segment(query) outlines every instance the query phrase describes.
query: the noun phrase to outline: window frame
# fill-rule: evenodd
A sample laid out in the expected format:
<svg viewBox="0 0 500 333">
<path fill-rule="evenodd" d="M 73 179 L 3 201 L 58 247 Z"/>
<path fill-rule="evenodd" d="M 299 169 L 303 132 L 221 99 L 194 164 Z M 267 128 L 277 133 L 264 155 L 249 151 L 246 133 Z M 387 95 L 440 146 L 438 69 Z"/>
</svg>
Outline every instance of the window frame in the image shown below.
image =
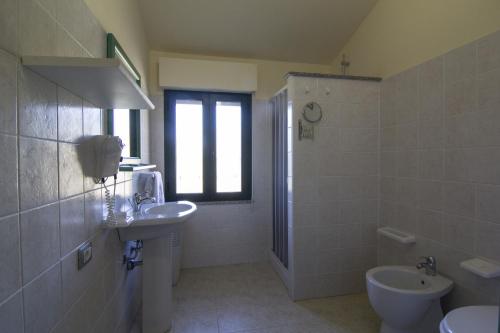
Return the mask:
<svg viewBox="0 0 500 333">
<path fill-rule="evenodd" d="M 165 181 L 165 196 L 168 201 L 188 200 L 196 202 L 237 201 L 247 201 L 252 199 L 252 94 L 236 93 L 213 92 L 178 90 L 164 90 L 164 133 Z M 181 194 L 176 194 L 176 129 L 175 106 L 178 99 L 197 100 L 202 101 L 203 109 L 203 193 Z M 241 144 L 242 188 L 241 192 L 234 192 L 216 193 L 216 127 L 215 106 L 217 101 L 228 102 L 241 102 Z"/>
<path fill-rule="evenodd" d="M 129 130 L 130 136 L 130 156 L 124 158 L 128 159 L 141 159 L 141 137 L 140 114 L 140 110 L 136 109 L 129 109 L 129 118 L 130 126 Z M 141 77 L 138 71 L 129 58 L 115 37 L 112 33 L 107 33 L 107 58 L 120 58 L 125 64 L 131 73 L 131 75 L 135 80 L 139 87 L 141 87 Z M 114 109 L 107 109 L 107 133 L 110 135 L 114 135 Z"/>
</svg>

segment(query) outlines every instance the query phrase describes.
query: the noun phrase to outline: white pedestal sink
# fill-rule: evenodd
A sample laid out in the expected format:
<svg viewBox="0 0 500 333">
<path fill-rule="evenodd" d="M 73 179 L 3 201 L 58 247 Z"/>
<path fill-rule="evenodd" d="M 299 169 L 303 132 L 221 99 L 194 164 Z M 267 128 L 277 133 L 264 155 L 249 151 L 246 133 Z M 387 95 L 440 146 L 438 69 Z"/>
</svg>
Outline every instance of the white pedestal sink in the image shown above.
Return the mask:
<svg viewBox="0 0 500 333">
<path fill-rule="evenodd" d="M 140 211 L 127 214 L 126 223 L 115 225 L 105 225 L 111 228 L 117 228 L 122 241 L 135 240 L 143 240 L 143 315 L 142 333 L 164 333 L 170 331 L 172 319 L 172 277 L 171 244 L 170 237 L 171 233 L 181 226 L 182 222 L 192 216 L 197 209 L 195 204 L 186 201 L 144 205 Z"/>
</svg>

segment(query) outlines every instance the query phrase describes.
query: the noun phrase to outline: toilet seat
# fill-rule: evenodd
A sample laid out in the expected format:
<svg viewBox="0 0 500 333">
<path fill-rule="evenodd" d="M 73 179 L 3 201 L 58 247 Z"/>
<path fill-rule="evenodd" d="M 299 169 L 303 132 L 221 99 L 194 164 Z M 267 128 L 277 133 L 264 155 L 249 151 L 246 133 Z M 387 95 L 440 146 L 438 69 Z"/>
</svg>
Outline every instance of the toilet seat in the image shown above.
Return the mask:
<svg viewBox="0 0 500 333">
<path fill-rule="evenodd" d="M 488 333 L 498 333 L 499 306 L 465 306 L 467 307 L 462 307 L 449 312 L 441 322 L 440 327 L 440 333 L 471 333 L 475 332 Z"/>
</svg>

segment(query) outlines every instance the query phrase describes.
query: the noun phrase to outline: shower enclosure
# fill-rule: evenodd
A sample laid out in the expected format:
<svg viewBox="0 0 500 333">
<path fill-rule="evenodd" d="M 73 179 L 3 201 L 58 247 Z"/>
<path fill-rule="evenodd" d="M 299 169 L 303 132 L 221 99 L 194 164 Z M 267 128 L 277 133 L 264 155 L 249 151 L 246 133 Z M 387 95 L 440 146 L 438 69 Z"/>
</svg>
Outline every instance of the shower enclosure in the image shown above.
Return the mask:
<svg viewBox="0 0 500 333">
<path fill-rule="evenodd" d="M 376 231 L 378 219 L 379 191 L 379 79 L 373 78 L 301 73 L 290 73 L 287 77 L 285 87 L 270 100 L 273 134 L 273 229 L 271 263 L 287 286 L 291 298 L 295 300 L 360 292 L 364 290 L 364 272 L 377 264 L 377 242 Z"/>
<path fill-rule="evenodd" d="M 288 152 L 287 137 L 287 106 L 288 102 L 286 89 L 281 91 L 271 99 L 272 138 L 273 142 L 272 156 L 273 178 L 273 228 L 272 251 L 286 269 L 288 266 L 288 206 L 287 183 L 288 161 L 287 156 Z"/>
</svg>

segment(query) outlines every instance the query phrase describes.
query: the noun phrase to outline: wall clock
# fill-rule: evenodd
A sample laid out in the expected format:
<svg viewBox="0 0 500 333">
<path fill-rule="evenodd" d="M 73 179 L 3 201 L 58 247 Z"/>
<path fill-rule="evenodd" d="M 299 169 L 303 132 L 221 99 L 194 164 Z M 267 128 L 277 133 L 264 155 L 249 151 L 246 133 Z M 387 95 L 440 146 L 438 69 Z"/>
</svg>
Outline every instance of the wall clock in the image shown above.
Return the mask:
<svg viewBox="0 0 500 333">
<path fill-rule="evenodd" d="M 315 102 L 308 102 L 303 108 L 302 115 L 305 120 L 311 123 L 315 123 L 319 122 L 322 118 L 322 110 L 319 104 Z"/>
</svg>

